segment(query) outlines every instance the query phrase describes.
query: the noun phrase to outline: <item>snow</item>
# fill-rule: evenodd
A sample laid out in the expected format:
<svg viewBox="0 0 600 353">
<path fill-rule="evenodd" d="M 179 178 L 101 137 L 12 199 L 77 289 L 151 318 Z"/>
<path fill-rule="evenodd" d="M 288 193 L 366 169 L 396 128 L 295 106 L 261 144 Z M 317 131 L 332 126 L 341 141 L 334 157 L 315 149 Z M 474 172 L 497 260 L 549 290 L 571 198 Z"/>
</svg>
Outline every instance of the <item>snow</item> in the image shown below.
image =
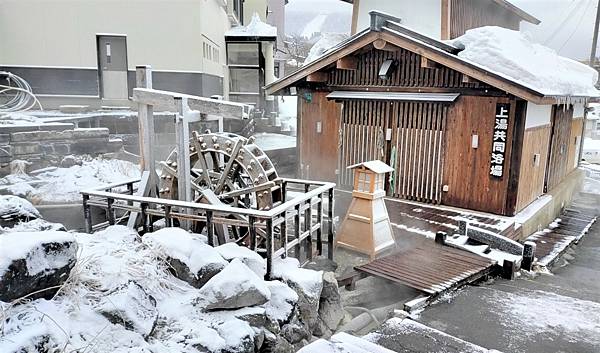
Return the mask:
<svg viewBox="0 0 600 353">
<path fill-rule="evenodd" d="M 39 218 L 40 215 L 36 208 L 28 201 L 22 198 L 17 196 L 7 195 L 0 195 L 0 216 L 14 214 L 25 217 L 35 218 Z"/>
<path fill-rule="evenodd" d="M 238 259 L 252 270 L 256 275 L 260 277 L 264 277 L 266 273 L 266 260 L 259 255 L 255 252 L 245 247 L 241 247 L 235 243 L 231 242 L 219 246 L 214 249 L 226 260 L 231 261 L 234 259 Z"/>
<path fill-rule="evenodd" d="M 584 151 L 600 151 L 600 140 L 596 139 L 589 138 L 585 138 L 584 140 L 583 147 Z"/>
<path fill-rule="evenodd" d="M 266 283 L 271 293 L 271 298 L 269 302 L 265 304 L 266 314 L 271 320 L 276 320 L 280 322 L 285 322 L 291 314 L 299 298 L 297 293 L 282 282 L 278 281 L 270 281 Z"/>
<path fill-rule="evenodd" d="M 349 38 L 349 35 L 345 33 L 322 33 L 321 37 L 311 48 L 303 64 L 306 65 L 311 62 L 319 58 L 328 52 L 328 50 L 334 47 L 341 42 Z"/>
<path fill-rule="evenodd" d="M 199 290 L 201 303 L 215 304 L 223 302 L 229 299 L 234 298 L 240 294 L 255 290 L 268 300 L 270 299 L 271 293 L 261 277 L 259 277 L 253 272 L 239 259 L 235 258 L 221 272 L 214 276 Z"/>
<path fill-rule="evenodd" d="M 542 332 L 556 333 L 562 336 L 567 336 L 574 341 L 581 342 L 588 342 L 593 345 L 600 346 L 600 304 L 595 302 L 538 290 L 533 291 L 523 290 L 517 294 L 504 291 L 494 291 L 494 301 L 503 324 L 508 327 L 518 327 L 519 331 L 525 338 L 535 336 Z"/>
<path fill-rule="evenodd" d="M 9 175 L 0 179 L 0 188 L 4 187 L 9 191 L 14 190 L 20 193 L 25 191 L 27 198 L 36 204 L 81 202 L 80 191 L 105 185 L 132 179 L 140 178 L 139 166 L 127 161 L 113 159 L 111 160 L 97 158 L 83 161 L 81 166 L 77 165 L 67 168 L 59 168 L 39 173 L 35 176 L 23 175 Z M 28 187 L 32 184 L 36 187 Z"/>
<path fill-rule="evenodd" d="M 59 295 L 51 300 L 40 299 L 14 306 L 0 302 L 0 314 L 3 332 L 0 336 L 0 352 L 14 351 L 16 347 L 31 346 L 35 339 L 49 334 L 48 351 L 86 351 L 98 353 L 129 352 L 160 352 L 179 353 L 196 351 L 193 345 L 200 345 L 214 351 L 233 352 L 242 351 L 240 344 L 250 343 L 247 338 L 255 334 L 254 329 L 246 322 L 235 317 L 256 312 L 264 312 L 265 308 L 255 307 L 217 312 L 206 312 L 197 302 L 203 295 L 201 291 L 174 277 L 168 271 L 167 266 L 155 248 L 147 245 L 135 232 L 124 226 L 111 226 L 105 230 L 92 234 L 58 232 L 61 236 L 75 238 L 79 247 L 78 260 L 69 280 Z M 98 312 L 101 300 L 108 292 L 132 280 L 141 286 L 147 294 L 156 299 L 159 320 L 153 334 L 146 340 L 141 333 L 128 330 L 122 325 L 111 323 Z M 231 272 L 224 275 L 245 279 L 251 277 L 267 292 L 269 282 L 264 282 L 237 259 L 232 261 Z M 23 251 L 22 242 L 35 240 L 20 233 L 7 238 L 5 233 L 0 238 L 0 252 L 8 248 L 5 243 L 9 238 L 16 246 L 10 246 L 11 252 Z"/>
<path fill-rule="evenodd" d="M 253 135 L 256 139 L 255 144 L 259 147 L 264 151 L 269 151 L 281 149 L 287 149 L 296 147 L 296 138 L 292 136 L 282 135 L 284 134 L 266 133 L 260 133 Z"/>
<path fill-rule="evenodd" d="M 327 19 L 328 15 L 326 14 L 320 14 L 316 16 L 304 26 L 302 33 L 301 31 L 301 36 L 307 39 L 311 39 L 314 35 L 320 33 L 324 24 Z"/>
<path fill-rule="evenodd" d="M 318 301 L 319 300 L 323 284 L 322 281 L 323 271 L 316 271 L 305 269 L 299 267 L 299 261 L 294 258 L 288 257 L 284 259 L 275 259 L 273 262 L 273 277 L 282 279 L 285 283 L 292 283 L 298 286 L 308 297 Z"/>
<path fill-rule="evenodd" d="M 520 32 L 493 26 L 487 26 L 468 30 L 462 36 L 450 41 L 451 45 L 464 49 L 457 54 L 460 58 L 470 61 L 488 70 L 549 96 L 581 96 L 598 97 L 600 93 L 594 86 L 598 78 L 598 73 L 593 69 L 581 63 L 558 55 L 554 50 L 533 42 Z"/>
<path fill-rule="evenodd" d="M 526 222 L 534 216 L 552 200 L 552 195 L 543 195 L 530 204 L 525 208 L 514 216 L 509 218 L 516 223 L 522 224 Z"/>
<path fill-rule="evenodd" d="M 61 268 L 67 265 L 74 256 L 75 248 L 70 251 L 56 252 L 51 252 L 46 256 L 41 256 L 45 251 L 43 245 L 50 243 L 69 243 L 74 241 L 74 237 L 70 233 L 59 231 L 47 231 L 43 232 L 11 232 L 0 235 L 0 276 L 2 276 L 13 262 L 20 259 L 26 259 L 26 263 L 29 276 L 33 276 L 49 269 Z"/>
<path fill-rule="evenodd" d="M 219 264 L 226 265 L 227 263 L 214 248 L 206 244 L 205 238 L 190 233 L 180 228 L 164 228 L 155 232 L 144 235 L 143 239 L 143 243 L 160 252 L 163 252 L 167 256 L 181 261 L 186 264 L 192 273 L 196 274 L 208 265 L 215 264 Z"/>
<path fill-rule="evenodd" d="M 497 264 L 502 265 L 505 260 L 511 261 L 517 263 L 521 261 L 521 256 L 512 254 L 499 250 L 491 248 L 487 245 L 471 245 L 466 242 L 469 240 L 468 236 L 461 235 L 463 236 L 449 237 L 446 240 L 447 243 L 454 245 L 454 246 L 479 255 L 483 257 L 488 258 L 495 261 Z"/>
<path fill-rule="evenodd" d="M 235 27 L 226 32 L 225 35 L 227 37 L 231 36 L 242 37 L 277 37 L 277 28 L 261 21 L 259 16 L 255 11 L 250 22 L 247 26 L 241 26 Z"/>
</svg>

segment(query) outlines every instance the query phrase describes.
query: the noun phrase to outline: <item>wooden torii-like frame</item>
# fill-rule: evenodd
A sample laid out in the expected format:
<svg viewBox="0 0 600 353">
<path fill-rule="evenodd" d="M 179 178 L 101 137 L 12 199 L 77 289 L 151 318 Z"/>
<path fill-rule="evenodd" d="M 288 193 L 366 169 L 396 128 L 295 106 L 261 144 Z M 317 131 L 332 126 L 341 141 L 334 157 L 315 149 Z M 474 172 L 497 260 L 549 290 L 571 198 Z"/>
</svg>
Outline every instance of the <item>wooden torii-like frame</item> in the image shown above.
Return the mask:
<svg viewBox="0 0 600 353">
<path fill-rule="evenodd" d="M 140 152 L 140 165 L 142 173 L 136 196 L 147 197 L 158 197 L 159 178 L 156 172 L 156 162 L 153 151 L 155 130 L 153 112 L 155 107 L 175 113 L 175 129 L 177 152 L 178 176 L 178 199 L 182 201 L 193 202 L 190 167 L 190 137 L 189 124 L 193 122 L 219 120 L 219 130 L 222 131 L 222 119 L 226 118 L 239 120 L 248 119 L 252 110 L 252 106 L 240 103 L 201 97 L 168 91 L 156 90 L 152 88 L 152 68 L 148 65 L 136 66 L 136 87 L 133 91 L 133 101 L 138 102 L 138 117 Z M 128 222 L 128 227 L 135 228 L 139 222 L 139 216 L 138 212 L 131 212 Z"/>
</svg>

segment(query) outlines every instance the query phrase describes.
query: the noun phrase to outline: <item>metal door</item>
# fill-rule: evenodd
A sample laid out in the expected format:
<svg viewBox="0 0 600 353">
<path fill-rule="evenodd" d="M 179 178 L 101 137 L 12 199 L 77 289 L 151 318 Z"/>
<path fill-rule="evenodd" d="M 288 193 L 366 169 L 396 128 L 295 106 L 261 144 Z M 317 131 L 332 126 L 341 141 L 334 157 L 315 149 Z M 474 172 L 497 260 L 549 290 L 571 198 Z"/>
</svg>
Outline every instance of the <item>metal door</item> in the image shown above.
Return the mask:
<svg viewBox="0 0 600 353">
<path fill-rule="evenodd" d="M 97 41 L 98 59 L 99 71 L 100 93 L 101 98 L 108 99 L 128 99 L 127 74 L 127 49 L 125 36 L 119 36 L 97 35 Z"/>
</svg>

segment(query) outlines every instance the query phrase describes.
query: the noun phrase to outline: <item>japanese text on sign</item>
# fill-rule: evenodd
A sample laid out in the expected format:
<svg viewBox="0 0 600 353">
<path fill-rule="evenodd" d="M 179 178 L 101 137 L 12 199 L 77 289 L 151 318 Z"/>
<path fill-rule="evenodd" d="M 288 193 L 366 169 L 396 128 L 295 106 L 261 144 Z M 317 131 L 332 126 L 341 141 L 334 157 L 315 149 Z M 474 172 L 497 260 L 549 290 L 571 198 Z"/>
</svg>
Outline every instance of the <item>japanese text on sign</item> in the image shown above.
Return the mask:
<svg viewBox="0 0 600 353">
<path fill-rule="evenodd" d="M 505 103 L 498 103 L 496 106 L 495 122 L 494 127 L 492 147 L 491 158 L 490 175 L 494 177 L 501 178 L 504 173 L 504 165 L 507 137 L 509 113 L 510 105 Z"/>
</svg>

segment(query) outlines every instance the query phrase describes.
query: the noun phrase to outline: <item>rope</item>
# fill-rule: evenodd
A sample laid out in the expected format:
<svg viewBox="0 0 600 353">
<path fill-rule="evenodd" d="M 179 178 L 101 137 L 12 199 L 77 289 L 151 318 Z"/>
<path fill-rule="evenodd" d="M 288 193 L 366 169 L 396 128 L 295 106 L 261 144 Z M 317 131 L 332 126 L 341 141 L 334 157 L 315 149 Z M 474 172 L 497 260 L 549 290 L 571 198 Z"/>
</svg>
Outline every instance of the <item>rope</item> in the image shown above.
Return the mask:
<svg viewBox="0 0 600 353">
<path fill-rule="evenodd" d="M 3 78 L 7 81 L 8 85 L 0 85 L 0 94 L 1 94 L 7 97 L 7 101 L 0 104 L 0 112 L 18 112 L 30 110 L 37 105 L 42 111 L 43 108 L 37 97 L 33 94 L 32 89 L 28 82 L 13 73 L 4 71 L 0 71 L 0 78 Z"/>
</svg>

